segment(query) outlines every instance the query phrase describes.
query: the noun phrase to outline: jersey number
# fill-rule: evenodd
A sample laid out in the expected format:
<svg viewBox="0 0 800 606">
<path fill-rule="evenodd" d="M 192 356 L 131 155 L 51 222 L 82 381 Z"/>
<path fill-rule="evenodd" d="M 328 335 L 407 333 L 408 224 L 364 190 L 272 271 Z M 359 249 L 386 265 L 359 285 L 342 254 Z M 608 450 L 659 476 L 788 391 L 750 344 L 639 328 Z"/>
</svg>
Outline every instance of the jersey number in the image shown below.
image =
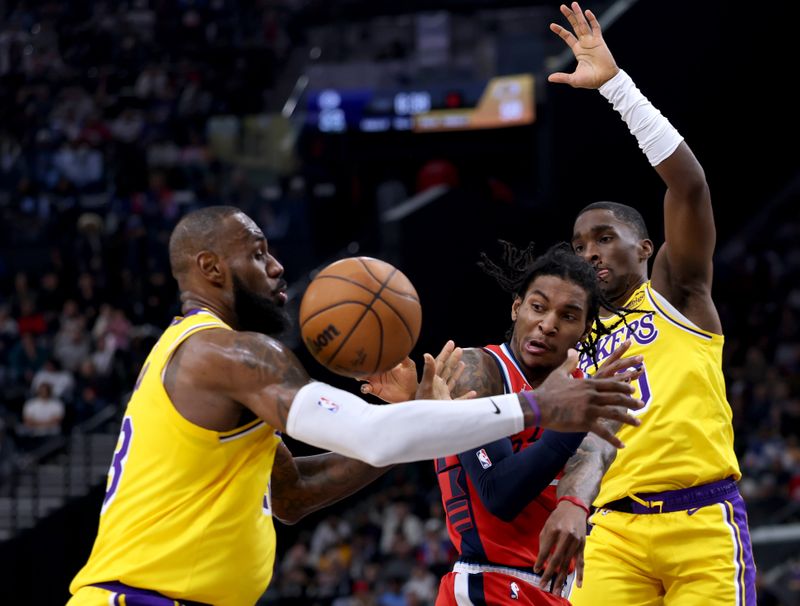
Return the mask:
<svg viewBox="0 0 800 606">
<path fill-rule="evenodd" d="M 126 416 L 123 420 L 117 449 L 114 454 L 108 476 L 108 481 L 107 488 L 102 507 L 101 514 L 106 510 L 113 500 L 118 489 L 121 478 L 128 455 L 133 434 L 133 425 L 130 417 Z"/>
<path fill-rule="evenodd" d="M 637 389 L 633 396 L 638 397 L 644 402 L 644 407 L 638 410 L 628 412 L 635 416 L 641 415 L 648 410 L 652 399 L 652 395 L 648 379 L 646 366 L 644 362 L 642 362 L 641 366 L 642 373 L 635 381 L 634 385 Z"/>
</svg>

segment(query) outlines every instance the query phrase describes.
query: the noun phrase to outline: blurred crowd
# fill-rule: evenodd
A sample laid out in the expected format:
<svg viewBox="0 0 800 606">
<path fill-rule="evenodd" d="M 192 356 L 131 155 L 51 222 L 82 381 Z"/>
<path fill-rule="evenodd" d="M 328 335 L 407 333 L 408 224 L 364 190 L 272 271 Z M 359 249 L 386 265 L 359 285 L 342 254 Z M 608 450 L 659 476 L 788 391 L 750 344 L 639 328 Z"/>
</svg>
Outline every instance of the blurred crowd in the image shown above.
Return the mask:
<svg viewBox="0 0 800 606">
<path fill-rule="evenodd" d="M 170 229 L 188 209 L 224 201 L 244 208 L 271 233 L 287 235 L 238 172 L 228 173 L 208 149 L 207 122 L 214 115 L 259 113 L 288 47 L 284 12 L 267 1 L 191 0 L 134 2 L 19 3 L 5 15 L 0 30 L 0 112 L 8 118 L 0 126 L 0 482 L 17 455 L 75 428 L 105 406 L 121 406 L 152 343 L 179 308 L 165 250 Z M 717 261 L 715 293 L 726 333 L 725 370 L 751 525 L 800 520 L 800 229 L 794 199 L 768 229 Z M 439 495 L 430 465 L 399 467 L 343 508 L 334 508 L 315 525 L 304 525 L 282 551 L 265 603 L 402 606 L 432 604 L 440 575 L 450 567 L 454 553 L 447 537 Z M 298 249 L 308 246 L 307 232 L 290 244 Z"/>
</svg>

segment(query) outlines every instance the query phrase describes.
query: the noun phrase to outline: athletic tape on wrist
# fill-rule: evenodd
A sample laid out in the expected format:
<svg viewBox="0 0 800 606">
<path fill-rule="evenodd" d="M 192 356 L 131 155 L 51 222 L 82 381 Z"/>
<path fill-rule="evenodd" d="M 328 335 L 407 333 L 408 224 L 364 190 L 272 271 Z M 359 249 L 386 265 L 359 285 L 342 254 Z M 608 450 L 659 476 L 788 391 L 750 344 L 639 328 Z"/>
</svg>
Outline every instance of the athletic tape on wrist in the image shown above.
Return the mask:
<svg viewBox="0 0 800 606">
<path fill-rule="evenodd" d="M 625 122 L 652 166 L 657 166 L 672 154 L 684 138 L 661 113 L 641 92 L 627 73 L 620 69 L 616 75 L 601 86 L 598 91 L 609 101 Z"/>
</svg>

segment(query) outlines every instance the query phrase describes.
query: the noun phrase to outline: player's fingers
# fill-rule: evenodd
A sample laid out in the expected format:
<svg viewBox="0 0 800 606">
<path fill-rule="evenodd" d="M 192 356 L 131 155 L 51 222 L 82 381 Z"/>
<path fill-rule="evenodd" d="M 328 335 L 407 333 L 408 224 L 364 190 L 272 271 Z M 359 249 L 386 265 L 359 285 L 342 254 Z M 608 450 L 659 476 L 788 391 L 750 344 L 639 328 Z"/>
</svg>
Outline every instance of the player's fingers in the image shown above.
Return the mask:
<svg viewBox="0 0 800 606">
<path fill-rule="evenodd" d="M 546 591 L 550 589 L 549 585 L 555 576 L 557 582 L 552 586 L 560 588 L 566 575 L 562 574 L 571 556 L 572 550 L 576 541 L 573 536 L 567 533 L 562 533 L 553 553 L 549 557 L 547 566 L 540 582 L 540 586 Z M 563 577 L 559 583 L 558 579 Z"/>
<path fill-rule="evenodd" d="M 624 443 L 612 432 L 605 426 L 598 422 L 594 422 L 590 427 L 590 431 L 609 443 L 616 448 L 620 449 L 625 447 Z"/>
<path fill-rule="evenodd" d="M 576 583 L 578 587 L 582 587 L 583 578 L 584 570 L 584 565 L 583 546 L 582 546 L 576 557 L 575 575 Z"/>
<path fill-rule="evenodd" d="M 592 34 L 588 23 L 578 2 L 573 2 L 571 6 L 575 21 L 576 32 L 580 35 Z"/>
<path fill-rule="evenodd" d="M 463 354 L 463 350 L 459 347 L 456 347 L 445 361 L 440 376 L 450 384 L 451 381 L 458 369 L 463 363 L 461 360 Z"/>
<path fill-rule="evenodd" d="M 455 349 L 455 344 L 453 340 L 448 340 L 445 344 L 442 349 L 436 357 L 435 360 L 438 366 L 445 363 Z"/>
<path fill-rule="evenodd" d="M 374 389 L 372 385 L 369 383 L 365 383 L 360 386 L 360 389 L 361 393 L 366 394 L 370 394 L 374 393 Z"/>
<path fill-rule="evenodd" d="M 630 339 L 627 339 L 617 347 L 604 361 L 600 366 L 600 370 L 606 367 L 610 364 L 620 359 L 623 355 L 630 347 L 632 342 Z"/>
<path fill-rule="evenodd" d="M 568 566 L 564 565 L 556 577 L 549 592 L 559 596 L 566 581 L 568 574 Z"/>
<path fill-rule="evenodd" d="M 609 362 L 608 361 L 601 365 L 594 377 L 597 378 L 607 378 L 612 376 L 621 371 L 630 369 L 639 368 L 642 366 L 643 358 L 640 354 L 635 356 L 625 357 Z"/>
<path fill-rule="evenodd" d="M 422 376 L 420 384 L 429 389 L 433 383 L 436 372 L 436 362 L 431 354 L 427 353 L 423 354 L 424 364 Z"/>
<path fill-rule="evenodd" d="M 456 367 L 453 371 L 449 378 L 447 379 L 448 387 L 452 390 L 455 386 L 461 376 L 463 372 L 467 365 L 462 361 L 460 361 Z"/>
<path fill-rule="evenodd" d="M 550 30 L 556 34 L 571 48 L 578 42 L 576 37 L 568 30 L 560 25 L 551 22 Z"/>
<path fill-rule="evenodd" d="M 620 376 L 616 376 L 613 378 L 604 378 L 592 380 L 591 384 L 596 392 L 622 394 L 631 394 L 635 391 L 634 387 L 627 383 Z"/>
<path fill-rule="evenodd" d="M 545 565 L 552 548 L 553 543 L 556 538 L 556 532 L 552 530 L 546 525 L 540 533 L 538 554 L 533 569 L 537 574 L 541 573 L 542 569 Z"/>
<path fill-rule="evenodd" d="M 545 569 L 540 579 L 539 584 L 540 589 L 545 592 L 550 593 L 553 586 L 552 582 L 554 577 L 557 577 L 560 573 L 560 563 L 551 555 L 547 562 Z"/>
<path fill-rule="evenodd" d="M 562 84 L 566 84 L 571 85 L 571 79 L 569 75 L 564 73 L 555 73 L 548 76 L 548 81 L 552 83 Z"/>
<path fill-rule="evenodd" d="M 603 418 L 634 426 L 639 426 L 641 423 L 641 419 L 629 414 L 625 408 L 620 406 L 600 406 L 592 409 L 589 412 L 590 416 L 595 415 L 599 418 Z"/>
<path fill-rule="evenodd" d="M 623 372 L 619 372 L 615 374 L 613 378 L 618 381 L 629 383 L 641 376 L 644 367 L 640 366 L 629 368 Z"/>
<path fill-rule="evenodd" d="M 631 381 L 633 374 L 624 377 L 616 376 L 620 373 L 628 371 L 632 373 L 636 372 L 638 377 L 641 373 L 641 356 L 633 356 L 635 357 L 624 358 L 608 364 L 604 364 L 594 375 L 594 379 L 612 378 L 621 381 Z"/>
<path fill-rule="evenodd" d="M 459 400 L 463 400 L 475 398 L 477 396 L 477 392 L 474 390 L 470 390 L 470 391 L 454 399 Z"/>
<path fill-rule="evenodd" d="M 585 12 L 590 27 L 594 36 L 601 36 L 602 34 L 601 25 L 600 27 L 599 21 L 594 13 L 588 8 Z"/>
<path fill-rule="evenodd" d="M 574 18 L 575 20 L 574 14 L 571 8 L 565 4 L 561 4 L 559 8 L 561 13 L 567 18 L 572 25 L 574 25 Z"/>
</svg>

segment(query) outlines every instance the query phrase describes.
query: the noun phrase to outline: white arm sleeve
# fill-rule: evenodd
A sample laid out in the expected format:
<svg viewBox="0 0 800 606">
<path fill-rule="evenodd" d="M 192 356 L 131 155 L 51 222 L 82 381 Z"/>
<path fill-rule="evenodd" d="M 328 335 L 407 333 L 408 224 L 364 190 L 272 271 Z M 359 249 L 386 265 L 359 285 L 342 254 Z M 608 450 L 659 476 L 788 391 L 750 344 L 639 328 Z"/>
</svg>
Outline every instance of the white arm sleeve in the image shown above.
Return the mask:
<svg viewBox="0 0 800 606">
<path fill-rule="evenodd" d="M 320 382 L 312 382 L 299 390 L 293 401 L 287 418 L 286 431 L 291 437 L 315 446 L 361 460 L 378 467 L 393 464 L 432 459 L 459 453 L 519 432 L 524 428 L 523 412 L 516 394 L 511 394 L 459 401 L 423 400 L 387 405 L 373 405 L 348 392 Z"/>
</svg>

